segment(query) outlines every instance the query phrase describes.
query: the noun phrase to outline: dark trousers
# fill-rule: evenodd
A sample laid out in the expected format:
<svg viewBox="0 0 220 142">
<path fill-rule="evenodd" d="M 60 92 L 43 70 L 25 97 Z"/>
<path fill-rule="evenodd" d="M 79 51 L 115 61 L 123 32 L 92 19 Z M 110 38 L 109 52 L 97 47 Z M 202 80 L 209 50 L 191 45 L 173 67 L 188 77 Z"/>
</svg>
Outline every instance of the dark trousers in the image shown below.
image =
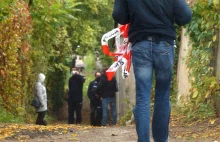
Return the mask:
<svg viewBox="0 0 220 142">
<path fill-rule="evenodd" d="M 99 106 L 93 105 L 91 102 L 90 104 L 90 121 L 92 126 L 101 126 L 102 116 L 102 109 L 101 105 Z"/>
<path fill-rule="evenodd" d="M 77 124 L 81 124 L 82 120 L 82 112 L 81 114 L 82 106 L 82 102 L 74 102 L 68 101 L 68 123 L 71 124 Z M 76 111 L 76 119 L 75 123 L 74 122 L 74 114 Z"/>
<path fill-rule="evenodd" d="M 36 122 L 37 125 L 42 125 L 46 126 L 47 124 L 47 123 L 44 119 L 46 115 L 47 111 L 42 111 L 44 112 L 38 112 L 38 114 Z"/>
</svg>

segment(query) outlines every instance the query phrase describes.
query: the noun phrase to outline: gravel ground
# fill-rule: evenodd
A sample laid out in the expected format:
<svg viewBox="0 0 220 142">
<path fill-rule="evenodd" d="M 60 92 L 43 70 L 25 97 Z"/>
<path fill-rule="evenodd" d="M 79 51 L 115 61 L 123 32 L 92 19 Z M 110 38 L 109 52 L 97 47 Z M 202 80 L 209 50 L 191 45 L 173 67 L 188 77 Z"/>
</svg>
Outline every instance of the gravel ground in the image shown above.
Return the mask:
<svg viewBox="0 0 220 142">
<path fill-rule="evenodd" d="M 14 137 L 8 138 L 2 141 L 3 142 L 20 142 L 15 137 L 18 136 L 20 137 L 20 141 L 29 142 L 72 142 L 70 141 L 79 142 L 137 142 L 137 137 L 135 129 L 135 128 L 134 124 L 133 126 L 128 126 L 124 127 L 120 126 L 107 127 L 103 127 L 87 128 L 85 130 L 83 127 L 87 127 L 85 126 L 80 126 L 83 128 L 83 129 L 75 129 L 75 127 L 69 129 L 67 130 L 69 131 L 64 134 L 62 134 L 62 130 L 61 129 L 55 132 L 41 131 L 42 132 L 36 131 L 27 131 L 25 130 L 17 133 L 16 136 Z M 205 140 L 201 139 L 190 139 L 184 140 L 184 138 L 174 138 L 173 139 L 172 134 L 169 139 L 169 142 L 220 142 L 220 141 L 208 139 Z M 177 131 L 174 128 L 173 131 Z M 171 129 L 171 133 L 173 133 L 172 131 Z M 153 140 L 150 141 L 153 142 Z"/>
</svg>

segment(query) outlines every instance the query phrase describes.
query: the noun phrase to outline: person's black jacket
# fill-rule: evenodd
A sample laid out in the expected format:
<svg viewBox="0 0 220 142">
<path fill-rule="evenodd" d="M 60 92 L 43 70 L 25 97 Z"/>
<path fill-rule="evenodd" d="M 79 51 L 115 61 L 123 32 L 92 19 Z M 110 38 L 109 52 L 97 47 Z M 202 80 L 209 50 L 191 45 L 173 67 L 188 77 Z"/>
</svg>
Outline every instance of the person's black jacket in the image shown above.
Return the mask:
<svg viewBox="0 0 220 142">
<path fill-rule="evenodd" d="M 69 80 L 69 88 L 68 97 L 68 101 L 75 102 L 82 102 L 83 100 L 83 84 L 85 81 L 84 77 L 78 74 L 74 74 Z"/>
<path fill-rule="evenodd" d="M 100 77 L 99 77 L 94 80 L 90 82 L 88 89 L 87 94 L 90 100 L 90 103 L 95 106 L 100 106 L 101 104 L 101 95 L 96 92 L 100 81 Z"/>
<path fill-rule="evenodd" d="M 102 74 L 104 75 L 101 75 L 100 80 L 100 82 L 96 92 L 101 94 L 101 97 L 104 98 L 108 98 L 115 97 L 115 94 L 118 90 L 117 82 L 115 78 L 113 77 L 111 81 L 108 81 L 106 74 Z"/>
<path fill-rule="evenodd" d="M 187 24 L 191 20 L 192 14 L 190 7 L 188 5 L 185 0 L 115 0 L 114 8 L 113 13 L 112 15 L 115 21 L 123 25 L 126 24 L 130 23 L 129 34 L 129 40 L 131 43 L 135 43 L 135 42 L 148 36 L 158 36 L 163 40 L 175 40 L 176 36 L 176 34 L 174 24 L 175 23 L 180 26 Z"/>
</svg>

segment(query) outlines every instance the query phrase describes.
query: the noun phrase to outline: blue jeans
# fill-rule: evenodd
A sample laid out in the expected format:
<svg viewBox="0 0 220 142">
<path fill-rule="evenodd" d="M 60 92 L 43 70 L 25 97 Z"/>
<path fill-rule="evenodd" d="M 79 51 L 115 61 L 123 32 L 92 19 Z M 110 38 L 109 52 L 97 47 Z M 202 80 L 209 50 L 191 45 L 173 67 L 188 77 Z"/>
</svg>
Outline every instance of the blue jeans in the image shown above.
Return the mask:
<svg viewBox="0 0 220 142">
<path fill-rule="evenodd" d="M 171 110 L 170 101 L 170 86 L 172 75 L 172 70 L 174 59 L 174 46 L 165 41 L 161 41 L 157 43 L 150 41 L 142 41 L 135 44 L 132 48 L 132 61 L 134 69 L 134 73 L 136 81 L 136 104 L 133 111 L 135 119 L 136 125 L 136 129 L 138 137 L 138 142 L 150 142 L 150 97 L 152 85 L 152 81 L 153 71 L 155 72 L 156 83 L 155 87 L 154 110 L 152 124 L 152 132 L 153 138 L 155 142 L 168 142 L 168 134 L 170 114 L 170 108 Z"/>
<path fill-rule="evenodd" d="M 113 121 L 113 125 L 115 125 L 117 122 L 117 115 L 116 108 L 115 97 L 110 97 L 112 98 L 103 98 L 102 101 L 103 112 L 102 121 L 102 125 L 105 126 L 106 126 L 108 117 L 107 110 L 108 112 L 108 105 L 110 102 L 111 112 L 111 113 Z"/>
</svg>

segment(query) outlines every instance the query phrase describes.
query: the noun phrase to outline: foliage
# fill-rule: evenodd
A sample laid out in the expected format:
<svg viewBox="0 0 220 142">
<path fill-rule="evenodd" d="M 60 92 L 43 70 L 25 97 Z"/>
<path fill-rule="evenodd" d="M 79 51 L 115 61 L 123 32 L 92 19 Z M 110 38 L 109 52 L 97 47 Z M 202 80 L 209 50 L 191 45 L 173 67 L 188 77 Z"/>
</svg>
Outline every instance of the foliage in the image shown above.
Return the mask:
<svg viewBox="0 0 220 142">
<path fill-rule="evenodd" d="M 0 12 L 0 66 L 0 103 L 7 111 L 15 115 L 25 116 L 29 119 L 29 115 L 33 115 L 33 111 L 29 103 L 33 96 L 33 89 L 37 74 L 41 72 L 46 74 L 46 87 L 48 90 L 48 105 L 50 110 L 55 110 L 62 105 L 62 99 L 67 81 L 69 70 L 71 64 L 73 52 L 79 54 L 84 55 L 89 52 L 93 53 L 93 49 L 100 47 L 100 39 L 101 35 L 113 27 L 113 21 L 111 17 L 111 10 L 114 2 L 106 0 L 102 1 L 84 0 L 55 0 L 51 1 L 17 0 L 5 0 L 0 2 L 1 7 Z M 74 48 L 80 45 L 80 47 L 76 52 Z"/>
<path fill-rule="evenodd" d="M 45 1 L 34 1 L 29 7 L 24 1 L 17 0 L 5 1 L 1 1 L 0 3 L 2 7 L 0 16 L 1 22 L 0 29 L 1 35 L 0 61 L 1 59 L 0 68 L 0 91 L 2 102 L 2 104 L 7 110 L 15 115 L 25 115 L 25 110 L 29 110 L 29 101 L 33 95 L 33 86 L 36 81 L 36 77 L 39 72 L 52 76 L 49 71 L 58 69 L 65 72 L 67 69 L 66 64 L 71 55 L 71 45 L 66 46 L 65 44 L 59 43 L 65 45 L 64 48 L 57 43 L 58 39 L 66 39 L 67 34 L 59 37 L 59 30 L 63 27 L 68 26 L 66 21 L 71 21 L 75 19 L 75 17 L 70 15 L 79 9 L 73 8 L 81 3 L 72 3 L 72 0 L 68 0 L 69 3 L 65 3 L 65 7 L 62 2 L 56 1 L 51 2 Z M 66 80 L 62 76 L 61 82 Z M 53 74 L 54 77 L 58 76 L 59 72 L 57 74 Z M 57 88 L 55 84 L 54 88 Z M 64 86 L 62 83 L 61 87 Z"/>
<path fill-rule="evenodd" d="M 176 96 L 178 90 L 177 83 L 177 76 L 178 62 L 179 54 L 181 35 L 182 30 L 181 27 L 177 27 L 176 30 L 176 48 L 173 49 L 175 50 L 174 59 L 173 71 L 172 75 L 171 88 L 171 95 L 170 93 L 171 100 L 172 102 L 176 102 L 177 97 Z"/>
<path fill-rule="evenodd" d="M 184 113 L 181 113 L 179 107 L 179 106 L 172 105 L 172 109 L 170 121 L 170 126 L 171 132 L 170 130 L 170 135 L 172 135 L 176 138 L 180 138 L 185 140 L 186 141 L 204 141 L 202 140 L 209 141 L 213 141 L 218 140 L 220 139 L 219 130 L 219 123 L 220 119 L 215 117 L 211 117 L 207 119 L 202 120 L 200 119 L 194 119 L 193 121 L 189 122 L 188 116 Z M 177 132 L 175 130 L 182 130 Z M 171 130 L 173 129 L 174 131 Z"/>
<path fill-rule="evenodd" d="M 97 48 L 101 51 L 101 44 L 100 42 L 102 35 L 113 28 L 113 20 L 111 16 L 112 9 L 113 5 L 113 1 L 103 0 L 78 0 L 78 1 L 84 3 L 78 7 L 82 10 L 77 12 L 76 11 L 76 16 L 78 19 L 74 22 L 71 23 L 72 26 L 68 29 L 69 34 L 72 40 L 71 40 L 73 51 L 77 54 L 81 55 L 85 55 L 88 52 L 93 53 L 96 47 Z M 76 51 L 76 47 L 80 44 L 80 49 Z"/>
<path fill-rule="evenodd" d="M 66 31 L 67 27 L 72 27 L 69 23 L 74 21 L 78 19 L 73 14 L 81 9 L 75 8 L 83 3 L 79 2 L 75 2 L 74 0 L 68 0 L 62 1 L 56 0 L 54 1 L 34 1 L 30 6 L 32 18 L 33 31 L 32 38 L 32 44 L 34 52 L 33 51 L 32 58 L 33 64 L 32 69 L 35 75 L 41 72 L 45 73 L 47 77 L 46 80 L 46 86 L 48 93 L 48 108 L 53 114 L 57 114 L 63 103 L 63 97 L 65 93 L 66 75 L 69 70 L 72 59 L 71 57 L 72 55 L 70 39 Z"/>
<path fill-rule="evenodd" d="M 212 106 L 214 95 L 217 88 L 219 87 L 215 76 L 216 55 L 216 51 L 218 47 L 218 35 L 220 27 L 220 5 L 219 0 L 201 0 L 196 2 L 192 9 L 193 11 L 193 17 L 191 23 L 187 27 L 190 34 L 192 48 L 190 52 L 189 56 L 187 60 L 187 65 L 190 70 L 190 79 L 192 86 L 190 98 L 191 98 L 191 102 L 188 105 L 188 114 L 191 118 L 195 118 L 197 113 L 200 118 L 207 117 L 214 114 Z"/>
<path fill-rule="evenodd" d="M 55 43 L 58 37 L 57 34 L 61 27 L 68 27 L 69 25 L 68 26 L 69 21 L 72 21 L 76 19 L 72 13 L 79 10 L 80 9 L 74 8 L 82 3 L 74 3 L 73 0 L 69 0 L 64 6 L 64 4 L 58 1 L 49 2 L 47 1 L 34 1 L 34 2 L 31 6 L 33 30 L 32 41 L 32 45 L 35 51 L 33 54 L 33 59 L 36 66 L 33 67 L 35 71 L 42 72 L 47 72 L 48 67 L 52 64 L 49 63 L 50 56 L 53 56 L 54 52 L 56 54 L 60 54 L 55 52 L 54 51 L 53 47 L 54 49 L 53 43 Z M 41 68 L 38 67 L 41 66 Z M 68 51 L 70 50 L 69 48 Z"/>
<path fill-rule="evenodd" d="M 51 56 L 49 61 L 51 64 L 50 68 L 49 68 L 47 81 L 48 99 L 50 103 L 48 104 L 50 105 L 52 109 L 51 109 L 54 113 L 58 113 L 60 108 L 62 107 L 64 95 L 65 95 L 65 89 L 66 77 L 66 73 L 70 71 L 69 70 L 68 64 L 64 64 L 66 63 L 66 59 L 72 57 L 68 54 L 71 48 L 70 40 L 68 37 L 67 32 L 65 28 L 60 28 L 60 30 L 57 35 L 58 37 L 55 38 L 57 39 L 53 44 L 53 50 L 51 51 L 53 54 L 53 56 Z"/>
<path fill-rule="evenodd" d="M 28 75 L 30 74 L 30 66 L 31 62 L 29 57 L 30 53 L 30 46 L 28 42 L 28 36 L 31 31 L 30 18 L 29 11 L 27 6 L 24 2 L 20 1 L 14 1 L 16 2 L 9 1 L 5 1 L 5 5 L 4 3 L 3 6 L 9 4 L 9 7 L 4 7 L 1 21 L 0 28 L 0 40 L 1 44 L 0 53 L 0 90 L 2 105 L 6 110 L 14 114 L 14 115 L 23 114 L 24 110 L 25 97 L 27 90 Z"/>
<path fill-rule="evenodd" d="M 125 126 L 127 121 L 131 120 L 131 117 L 133 113 L 132 110 L 133 109 L 129 110 L 128 110 L 126 114 L 120 118 L 120 122 L 119 120 L 120 125 Z"/>
<path fill-rule="evenodd" d="M 0 122 L 7 123 L 23 123 L 23 118 L 21 117 L 16 117 L 2 108 L 0 108 Z"/>
<path fill-rule="evenodd" d="M 95 63 L 94 59 L 94 55 L 92 54 L 88 54 L 88 55 L 84 57 L 84 62 L 86 65 L 86 71 L 84 75 L 85 75 L 86 80 L 83 87 L 83 92 L 84 98 L 87 98 L 87 94 L 89 83 L 95 79 L 94 72 L 95 74 L 94 65 L 94 61 Z"/>
<path fill-rule="evenodd" d="M 94 75 L 94 70 L 95 70 L 94 66 L 95 62 L 94 57 L 95 59 L 94 54 L 90 54 L 92 53 L 88 54 L 84 57 L 84 61 L 86 66 L 86 71 Z"/>
<path fill-rule="evenodd" d="M 2 21 L 8 18 L 11 14 L 10 9 L 8 5 L 14 6 L 12 5 L 14 5 L 13 0 L 3 0 L 5 1 L 0 1 L 1 8 L 0 11 L 0 21 Z"/>
</svg>

